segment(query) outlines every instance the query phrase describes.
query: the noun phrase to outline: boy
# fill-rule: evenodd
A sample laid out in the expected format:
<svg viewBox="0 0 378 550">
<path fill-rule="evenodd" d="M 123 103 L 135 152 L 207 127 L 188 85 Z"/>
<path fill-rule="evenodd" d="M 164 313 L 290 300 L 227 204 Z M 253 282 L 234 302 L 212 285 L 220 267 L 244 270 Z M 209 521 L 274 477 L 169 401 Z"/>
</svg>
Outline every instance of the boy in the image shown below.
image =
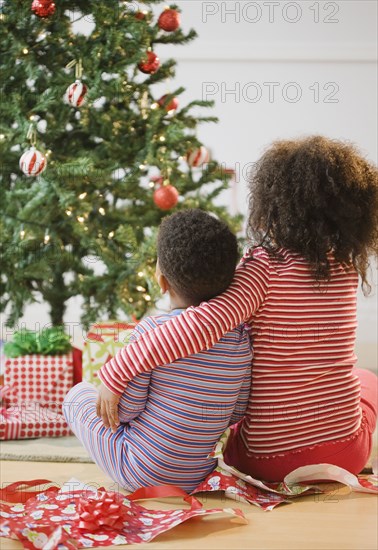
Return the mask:
<svg viewBox="0 0 378 550">
<path fill-rule="evenodd" d="M 220 436 L 228 426 L 240 420 L 244 414 L 249 396 L 250 380 L 251 350 L 248 335 L 243 326 L 239 327 L 226 335 L 209 350 L 156 369 L 151 373 L 140 374 L 124 389 L 119 402 L 118 413 L 121 424 L 110 430 L 107 415 L 96 406 L 97 389 L 86 383 L 77 384 L 67 395 L 63 407 L 65 416 L 72 430 L 81 441 L 97 464 L 115 481 L 128 490 L 134 490 L 142 486 L 170 484 L 179 486 L 187 491 L 192 491 L 214 467 L 216 461 L 206 459 Z M 162 292 L 170 295 L 171 313 L 145 318 L 136 327 L 132 336 L 134 340 L 144 333 L 178 315 L 187 308 L 222 293 L 232 281 L 238 258 L 237 240 L 225 224 L 201 210 L 186 210 L 165 218 L 160 227 L 157 246 L 158 257 L 156 276 Z M 99 417 L 105 418 L 105 426 Z"/>
</svg>

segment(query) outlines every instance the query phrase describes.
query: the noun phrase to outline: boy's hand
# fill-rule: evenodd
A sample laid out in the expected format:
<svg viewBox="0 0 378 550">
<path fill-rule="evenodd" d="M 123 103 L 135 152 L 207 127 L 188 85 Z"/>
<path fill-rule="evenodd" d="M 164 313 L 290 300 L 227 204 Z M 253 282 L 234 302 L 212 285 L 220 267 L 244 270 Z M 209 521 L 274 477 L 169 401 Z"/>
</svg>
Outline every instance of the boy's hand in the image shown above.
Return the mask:
<svg viewBox="0 0 378 550">
<path fill-rule="evenodd" d="M 117 395 L 108 390 L 105 385 L 101 383 L 98 389 L 98 395 L 96 403 L 96 412 L 97 416 L 101 418 L 105 426 L 115 432 L 120 424 L 118 414 L 118 405 L 121 397 Z"/>
</svg>

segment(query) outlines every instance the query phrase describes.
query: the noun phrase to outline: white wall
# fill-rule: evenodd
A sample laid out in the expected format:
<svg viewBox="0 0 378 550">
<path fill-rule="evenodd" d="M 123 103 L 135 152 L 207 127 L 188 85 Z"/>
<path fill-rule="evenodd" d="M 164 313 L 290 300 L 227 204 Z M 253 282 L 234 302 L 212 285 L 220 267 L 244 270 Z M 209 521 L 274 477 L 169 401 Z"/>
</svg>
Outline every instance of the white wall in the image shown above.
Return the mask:
<svg viewBox="0 0 378 550">
<path fill-rule="evenodd" d="M 377 77 L 375 65 L 376 58 L 377 4 L 373 1 L 345 0 L 337 2 L 302 1 L 298 2 L 205 2 L 194 0 L 176 1 L 183 9 L 183 29 L 195 28 L 200 37 L 190 45 L 177 47 L 158 46 L 156 51 L 162 59 L 172 56 L 179 61 L 176 78 L 168 85 L 156 86 L 156 97 L 180 85 L 188 88 L 181 100 L 182 104 L 206 96 L 217 103 L 213 113 L 221 119 L 218 125 L 204 125 L 199 130 L 199 136 L 219 161 L 241 170 L 233 191 L 224 194 L 222 201 L 233 209 L 246 213 L 246 184 L 243 177 L 243 168 L 258 158 L 264 148 L 274 139 L 316 133 L 355 142 L 369 158 L 376 161 L 377 143 Z M 360 366 L 377 368 L 377 293 L 367 299 L 359 295 L 358 311 L 359 321 L 357 349 Z M 24 320 L 32 327 L 37 319 L 41 324 L 47 321 L 46 309 L 42 306 L 28 307 Z M 71 322 L 79 321 L 79 301 L 73 300 L 66 317 Z M 80 341 L 80 331 L 75 331 L 76 341 Z"/>
</svg>

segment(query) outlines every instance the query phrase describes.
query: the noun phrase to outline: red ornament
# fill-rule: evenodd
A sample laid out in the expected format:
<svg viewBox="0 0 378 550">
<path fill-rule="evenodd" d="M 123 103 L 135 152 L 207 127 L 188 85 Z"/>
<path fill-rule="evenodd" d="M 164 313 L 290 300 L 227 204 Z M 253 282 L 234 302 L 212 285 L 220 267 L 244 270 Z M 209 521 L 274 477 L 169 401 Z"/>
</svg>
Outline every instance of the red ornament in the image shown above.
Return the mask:
<svg viewBox="0 0 378 550">
<path fill-rule="evenodd" d="M 169 210 L 176 206 L 179 198 L 179 194 L 176 188 L 169 184 L 167 185 L 163 185 L 157 188 L 154 192 L 153 199 L 156 206 L 162 210 Z"/>
<path fill-rule="evenodd" d="M 157 72 L 160 67 L 160 60 L 158 56 L 153 52 L 149 51 L 148 53 L 147 51 L 147 59 L 139 64 L 138 67 L 140 71 L 146 74 L 153 74 Z"/>
<path fill-rule="evenodd" d="M 166 112 L 178 110 L 179 103 L 178 99 L 176 97 L 172 98 L 170 102 L 167 105 L 166 102 L 168 96 L 167 94 L 163 96 L 158 100 L 158 103 L 160 107 L 165 107 Z"/>
<path fill-rule="evenodd" d="M 158 20 L 158 24 L 159 28 L 165 31 L 170 32 L 176 31 L 180 27 L 181 21 L 180 13 L 173 9 L 166 9 L 160 16 Z"/>
<path fill-rule="evenodd" d="M 143 20 L 146 19 L 147 12 L 137 11 L 135 14 L 135 18 L 139 20 Z"/>
<path fill-rule="evenodd" d="M 32 4 L 31 9 L 35 14 L 36 15 L 42 18 L 45 18 L 50 16 L 54 14 L 56 8 L 55 3 L 51 0 L 33 0 Z"/>
</svg>

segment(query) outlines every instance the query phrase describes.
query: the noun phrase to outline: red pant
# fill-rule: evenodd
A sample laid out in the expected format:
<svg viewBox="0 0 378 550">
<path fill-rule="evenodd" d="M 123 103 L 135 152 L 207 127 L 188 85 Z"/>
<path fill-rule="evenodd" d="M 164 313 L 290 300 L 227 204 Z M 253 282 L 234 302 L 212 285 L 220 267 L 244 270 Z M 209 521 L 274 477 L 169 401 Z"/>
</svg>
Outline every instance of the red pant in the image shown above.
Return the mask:
<svg viewBox="0 0 378 550">
<path fill-rule="evenodd" d="M 370 456 L 372 445 L 372 436 L 376 426 L 378 405 L 378 378 L 374 373 L 360 369 L 354 369 L 353 373 L 359 377 L 361 384 L 361 398 L 362 420 L 359 430 L 353 435 L 341 440 L 337 440 L 274 455 L 268 458 L 260 458 L 256 455 L 251 454 L 247 455 L 247 450 L 239 434 L 240 423 L 231 428 L 231 434 L 225 454 L 225 462 L 243 472 L 255 478 L 267 481 L 282 481 L 286 475 L 297 468 L 311 464 L 328 463 L 341 467 L 354 474 L 360 473 Z"/>
</svg>

